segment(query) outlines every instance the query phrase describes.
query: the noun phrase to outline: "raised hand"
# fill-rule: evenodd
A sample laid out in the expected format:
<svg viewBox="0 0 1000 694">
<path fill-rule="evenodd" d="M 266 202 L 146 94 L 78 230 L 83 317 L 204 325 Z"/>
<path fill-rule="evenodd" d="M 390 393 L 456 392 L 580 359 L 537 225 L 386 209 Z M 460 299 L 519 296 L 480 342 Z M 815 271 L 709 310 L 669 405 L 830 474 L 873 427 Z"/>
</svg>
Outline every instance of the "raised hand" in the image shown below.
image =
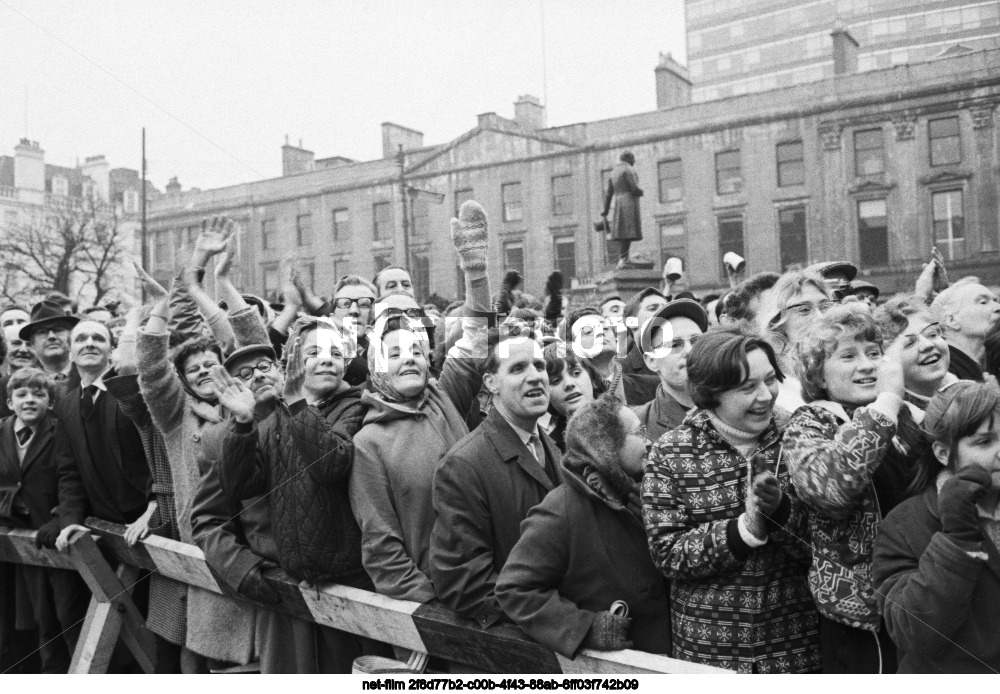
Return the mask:
<svg viewBox="0 0 1000 694">
<path fill-rule="evenodd" d="M 220 254 L 214 272 L 216 279 L 228 279 L 232 263 L 236 256 L 236 242 L 237 236 L 234 234 L 229 237 L 225 250 Z"/>
<path fill-rule="evenodd" d="M 302 340 L 300 335 L 296 335 L 287 348 L 286 368 L 283 397 L 286 403 L 290 404 L 303 398 L 302 391 L 305 379 L 304 361 L 302 357 Z"/>
<path fill-rule="evenodd" d="M 221 405 L 232 413 L 237 421 L 246 424 L 253 420 L 256 401 L 253 392 L 242 382 L 233 376 L 222 366 L 214 366 L 211 371 L 212 382 Z"/>
<path fill-rule="evenodd" d="M 169 297 L 168 291 L 143 269 L 141 262 L 138 258 L 131 258 L 134 268 L 147 293 L 154 303 Z"/>
<path fill-rule="evenodd" d="M 195 268 L 204 269 L 206 263 L 209 258 L 222 252 L 226 249 L 230 238 L 235 232 L 235 223 L 226 216 L 216 216 L 209 222 L 206 218 L 202 223 L 202 230 L 196 241 L 192 261 Z"/>
<path fill-rule="evenodd" d="M 897 339 L 886 349 L 879 364 L 877 375 L 879 393 L 891 393 L 897 395 L 901 398 L 905 395 L 905 387 L 903 361 L 903 348 L 901 340 Z"/>
<path fill-rule="evenodd" d="M 481 205 L 477 202 L 470 200 L 463 203 L 459 211 L 458 219 L 451 219 L 451 235 L 454 246 L 459 256 L 461 266 L 463 270 L 486 270 L 486 256 L 488 244 L 488 222 L 486 214 Z"/>
</svg>

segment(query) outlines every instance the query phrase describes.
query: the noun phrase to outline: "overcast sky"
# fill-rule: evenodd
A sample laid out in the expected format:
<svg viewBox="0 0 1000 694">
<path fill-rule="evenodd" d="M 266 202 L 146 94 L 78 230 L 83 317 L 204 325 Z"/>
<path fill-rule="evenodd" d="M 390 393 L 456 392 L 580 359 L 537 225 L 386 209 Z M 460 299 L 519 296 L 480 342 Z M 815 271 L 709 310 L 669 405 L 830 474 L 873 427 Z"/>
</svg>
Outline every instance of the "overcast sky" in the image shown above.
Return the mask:
<svg viewBox="0 0 1000 694">
<path fill-rule="evenodd" d="M 380 123 L 388 120 L 425 132 L 425 145 L 448 141 L 475 126 L 477 114 L 490 111 L 513 118 L 513 101 L 521 94 L 547 95 L 548 125 L 562 125 L 655 109 L 654 67 L 662 50 L 685 62 L 683 0 L 545 0 L 541 0 L 305 1 L 236 2 L 228 0 L 153 3 L 118 0 L 0 0 L 0 45 L 4 59 L 0 79 L 0 154 L 13 155 L 13 148 L 24 135 L 41 144 L 48 163 L 71 166 L 88 155 L 105 154 L 112 165 L 139 169 L 141 128 L 146 126 L 149 178 L 160 190 L 172 175 L 184 186 L 206 189 L 281 175 L 280 148 L 286 135 L 322 157 L 337 155 L 363 160 L 381 157 Z M 546 76 L 543 80 L 543 13 Z"/>
</svg>

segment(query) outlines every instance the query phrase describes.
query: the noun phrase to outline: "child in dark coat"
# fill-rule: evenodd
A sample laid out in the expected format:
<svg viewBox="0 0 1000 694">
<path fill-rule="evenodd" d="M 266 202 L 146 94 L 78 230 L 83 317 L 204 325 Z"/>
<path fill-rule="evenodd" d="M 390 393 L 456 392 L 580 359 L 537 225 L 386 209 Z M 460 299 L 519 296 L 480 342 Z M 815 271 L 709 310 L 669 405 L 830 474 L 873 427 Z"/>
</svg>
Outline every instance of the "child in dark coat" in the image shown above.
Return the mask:
<svg viewBox="0 0 1000 694">
<path fill-rule="evenodd" d="M 14 414 L 0 421 L 0 524 L 10 527 L 36 530 L 36 545 L 40 548 L 53 548 L 60 529 L 55 509 L 58 504 L 57 474 L 52 455 L 55 435 L 60 425 L 50 408 L 54 394 L 54 384 L 44 372 L 35 368 L 23 368 L 13 373 L 8 384 L 7 406 Z M 32 614 L 38 635 L 38 645 L 43 673 L 67 673 L 89 599 L 89 592 L 77 572 L 38 566 L 17 565 L 18 614 Z"/>
</svg>

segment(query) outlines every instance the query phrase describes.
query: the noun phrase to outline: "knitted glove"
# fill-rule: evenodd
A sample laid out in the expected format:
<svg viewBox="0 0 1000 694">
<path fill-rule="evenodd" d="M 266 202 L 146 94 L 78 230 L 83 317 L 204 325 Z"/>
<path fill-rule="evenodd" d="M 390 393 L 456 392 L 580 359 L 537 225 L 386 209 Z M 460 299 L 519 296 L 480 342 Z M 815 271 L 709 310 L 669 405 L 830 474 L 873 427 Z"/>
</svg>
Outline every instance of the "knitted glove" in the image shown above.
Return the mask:
<svg viewBox="0 0 1000 694">
<path fill-rule="evenodd" d="M 262 560 L 251 569 L 241 581 L 238 592 L 242 595 L 260 603 L 273 604 L 280 602 L 281 598 L 276 589 L 267 582 L 263 575 L 263 570 L 277 568 L 277 564 L 267 560 Z"/>
<path fill-rule="evenodd" d="M 60 532 L 60 527 L 58 518 L 53 518 L 36 531 L 35 540 L 36 549 L 54 549 L 57 538 Z"/>
<path fill-rule="evenodd" d="M 463 270 L 486 270 L 486 256 L 488 244 L 488 222 L 485 211 L 479 203 L 470 200 L 463 203 L 459 211 L 458 219 L 452 218 L 451 223 L 451 234 L 453 243 L 460 259 L 460 263 Z"/>
<path fill-rule="evenodd" d="M 632 647 L 632 643 L 627 637 L 631 622 L 631 618 L 615 615 L 608 611 L 602 611 L 597 614 L 583 642 L 584 647 L 602 651 L 619 650 Z"/>
<path fill-rule="evenodd" d="M 515 270 L 509 270 L 504 276 L 501 287 L 494 302 L 494 308 L 497 314 L 509 314 L 515 303 L 515 299 L 513 293 L 519 284 L 522 282 L 523 278 L 519 272 Z"/>
<path fill-rule="evenodd" d="M 944 534 L 955 541 L 977 543 L 982 540 L 976 504 L 976 499 L 990 487 L 992 479 L 989 472 L 977 465 L 972 465 L 961 470 L 943 484 L 938 496 L 938 510 Z"/>
<path fill-rule="evenodd" d="M 545 292 L 548 298 L 544 310 L 544 319 L 553 325 L 557 323 L 562 313 L 562 292 L 564 284 L 562 272 L 556 271 L 550 274 L 546 282 Z"/>
</svg>

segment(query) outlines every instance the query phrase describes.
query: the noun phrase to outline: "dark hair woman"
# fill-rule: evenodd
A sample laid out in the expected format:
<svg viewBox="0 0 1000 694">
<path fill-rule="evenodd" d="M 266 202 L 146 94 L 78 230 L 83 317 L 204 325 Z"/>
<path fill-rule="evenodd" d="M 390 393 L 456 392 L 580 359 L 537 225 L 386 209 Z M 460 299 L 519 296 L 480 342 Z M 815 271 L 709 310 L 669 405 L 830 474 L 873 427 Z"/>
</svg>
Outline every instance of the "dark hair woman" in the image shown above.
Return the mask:
<svg viewBox="0 0 1000 694">
<path fill-rule="evenodd" d="M 765 340 L 728 328 L 714 328 L 696 341 L 687 360 L 689 388 L 696 406 L 679 427 L 663 435 L 654 445 L 648 457 L 642 491 L 643 515 L 654 563 L 672 583 L 671 602 L 673 657 L 749 672 L 815 672 L 820 666 L 818 618 L 807 584 L 801 537 L 805 529 L 805 515 L 791 488 L 788 472 L 780 466 L 780 434 L 772 416 L 782 374 L 772 347 Z"/>
<path fill-rule="evenodd" d="M 997 626 L 1000 622 L 1000 389 L 992 378 L 985 383 L 960 381 L 937 392 L 928 405 L 923 426 L 934 452 L 923 459 L 927 483 L 923 493 L 899 505 L 883 522 L 874 550 L 874 578 L 889 634 L 899 649 L 899 673 L 996 673 L 1000 668 L 1000 641 L 997 637 Z"/>
<path fill-rule="evenodd" d="M 549 410 L 550 419 L 546 431 L 563 453 L 566 449 L 565 435 L 568 421 L 576 411 L 600 397 L 606 390 L 603 379 L 589 361 L 579 359 L 570 347 L 551 342 L 543 351 L 549 382 L 550 405 Z"/>
</svg>

